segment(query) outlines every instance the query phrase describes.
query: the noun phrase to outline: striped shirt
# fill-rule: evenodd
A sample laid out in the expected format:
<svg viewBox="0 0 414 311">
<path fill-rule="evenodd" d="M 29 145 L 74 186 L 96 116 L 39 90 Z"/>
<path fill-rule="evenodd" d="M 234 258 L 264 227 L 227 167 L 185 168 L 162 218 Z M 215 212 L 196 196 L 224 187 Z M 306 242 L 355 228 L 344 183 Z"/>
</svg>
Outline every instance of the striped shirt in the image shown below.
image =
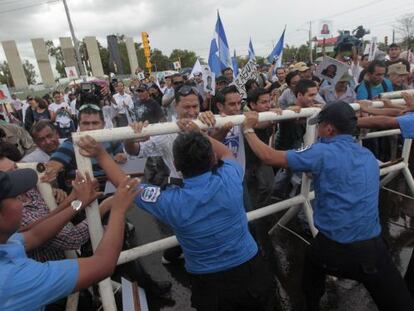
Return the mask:
<svg viewBox="0 0 414 311">
<path fill-rule="evenodd" d="M 42 262 L 65 259 L 64 250 L 74 250 L 78 249 L 89 240 L 89 234 L 87 221 L 85 220 L 75 226 L 70 222 L 66 225 L 63 228 L 55 237 L 44 244 L 40 247 L 29 252 L 28 256 L 38 261 Z M 21 226 L 23 228 L 48 215 L 50 212 L 46 204 L 41 195 L 35 188 L 25 193 L 29 200 L 23 203 L 23 212 Z"/>
</svg>

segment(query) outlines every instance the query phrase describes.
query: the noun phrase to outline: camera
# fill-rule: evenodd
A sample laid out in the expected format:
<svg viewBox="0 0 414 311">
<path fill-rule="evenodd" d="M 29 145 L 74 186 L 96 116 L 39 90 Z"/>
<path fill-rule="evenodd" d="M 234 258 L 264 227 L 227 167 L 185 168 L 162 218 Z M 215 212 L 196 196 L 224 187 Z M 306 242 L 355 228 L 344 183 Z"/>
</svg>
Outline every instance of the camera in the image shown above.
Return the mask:
<svg viewBox="0 0 414 311">
<path fill-rule="evenodd" d="M 102 93 L 102 86 L 95 82 L 82 82 L 78 90 L 77 95 L 76 108 L 79 109 L 82 105 L 89 104 L 93 104 L 99 106 L 100 106 L 100 101 L 104 99 L 104 97 Z"/>
<path fill-rule="evenodd" d="M 356 51 L 361 51 L 363 47 L 363 43 L 362 39 L 365 35 L 370 33 L 368 29 L 367 31 L 363 26 L 358 26 L 357 28 L 352 31 L 352 35 L 349 30 L 339 31 L 340 34 L 337 40 L 337 42 L 335 46 L 335 53 L 337 54 L 340 52 L 351 52 L 354 46 L 358 50 Z"/>
</svg>

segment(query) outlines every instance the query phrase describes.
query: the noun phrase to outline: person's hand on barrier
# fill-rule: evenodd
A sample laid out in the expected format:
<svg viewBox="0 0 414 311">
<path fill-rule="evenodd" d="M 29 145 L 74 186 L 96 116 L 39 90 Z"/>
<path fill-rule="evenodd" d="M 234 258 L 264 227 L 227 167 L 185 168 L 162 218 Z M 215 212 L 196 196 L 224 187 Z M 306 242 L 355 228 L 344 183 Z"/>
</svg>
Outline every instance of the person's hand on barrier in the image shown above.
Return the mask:
<svg viewBox="0 0 414 311">
<path fill-rule="evenodd" d="M 180 130 L 187 133 L 190 132 L 200 132 L 200 129 L 196 123 L 195 123 L 190 119 L 181 119 L 176 122 L 176 123 Z"/>
<path fill-rule="evenodd" d="M 300 113 L 302 108 L 301 106 L 295 106 L 297 105 L 289 107 L 288 106 L 287 110 L 290 110 L 296 113 Z"/>
<path fill-rule="evenodd" d="M 90 175 L 86 172 L 84 177 L 79 171 L 76 171 L 76 178 L 72 182 L 73 191 L 73 195 L 76 199 L 81 201 L 83 208 L 87 206 L 101 195 L 102 195 L 102 192 L 97 191 L 97 183 L 98 183 L 96 179 L 91 179 Z"/>
<path fill-rule="evenodd" d="M 414 111 L 414 96 L 411 94 L 407 92 L 402 92 L 401 94 L 406 103 L 407 107 L 404 111 L 405 112 Z"/>
<path fill-rule="evenodd" d="M 90 136 L 88 135 L 86 136 L 81 138 L 78 143 L 77 143 L 80 149 L 80 154 L 86 157 L 96 158 L 100 155 L 105 152 L 105 150 L 103 146 Z"/>
<path fill-rule="evenodd" d="M 67 196 L 66 192 L 65 192 L 61 189 L 53 188 L 52 191 L 53 191 L 53 195 L 57 204 L 59 204 L 65 200 Z"/>
<path fill-rule="evenodd" d="M 214 127 L 216 120 L 214 115 L 211 111 L 207 111 L 199 114 L 198 118 L 202 123 L 207 125 L 209 127 Z"/>
<path fill-rule="evenodd" d="M 380 100 L 382 101 L 384 105 L 383 108 L 395 108 L 392 103 L 390 99 L 384 98 Z"/>
<path fill-rule="evenodd" d="M 258 113 L 254 111 L 249 111 L 251 112 L 246 112 L 244 113 L 245 119 L 242 125 L 243 126 L 243 130 L 252 129 L 257 125 L 258 121 Z"/>
<path fill-rule="evenodd" d="M 113 157 L 113 158 L 116 163 L 121 164 L 125 164 L 127 162 L 127 158 L 128 159 L 126 154 L 124 153 L 119 153 L 117 154 Z"/>
<path fill-rule="evenodd" d="M 149 122 L 147 121 L 143 122 L 134 122 L 130 124 L 130 126 L 136 134 L 141 134 L 143 129 L 149 125 Z M 149 136 L 142 136 L 144 137 L 136 138 L 135 138 L 131 140 L 127 140 L 127 142 L 133 141 L 134 142 L 140 142 L 147 141 L 149 138 Z"/>
<path fill-rule="evenodd" d="M 119 185 L 112 199 L 113 208 L 119 209 L 126 212 L 138 194 L 143 191 L 139 188 L 140 180 L 137 178 L 132 178 L 128 175 Z"/>
<path fill-rule="evenodd" d="M 368 100 L 361 100 L 356 102 L 359 104 L 360 108 L 360 112 L 367 112 L 368 108 L 372 107 L 372 102 Z M 384 104 L 385 106 L 385 103 Z"/>
<path fill-rule="evenodd" d="M 44 163 L 45 170 L 40 179 L 42 183 L 49 183 L 55 180 L 60 170 L 48 162 L 46 163 Z"/>
<path fill-rule="evenodd" d="M 268 111 L 276 113 L 277 115 L 281 115 L 283 114 L 283 110 L 280 108 L 272 108 Z"/>
</svg>

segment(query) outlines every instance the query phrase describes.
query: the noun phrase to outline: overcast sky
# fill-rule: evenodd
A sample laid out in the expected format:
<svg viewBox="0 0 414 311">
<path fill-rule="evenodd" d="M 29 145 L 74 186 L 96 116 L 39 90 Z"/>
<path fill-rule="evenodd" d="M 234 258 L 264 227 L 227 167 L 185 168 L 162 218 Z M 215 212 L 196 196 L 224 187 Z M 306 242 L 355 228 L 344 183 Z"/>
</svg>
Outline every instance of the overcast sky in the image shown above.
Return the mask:
<svg viewBox="0 0 414 311">
<path fill-rule="evenodd" d="M 209 44 L 213 34 L 218 9 L 221 16 L 231 50 L 236 49 L 238 55 L 247 55 L 248 40 L 251 36 L 257 55 L 267 56 L 283 31 L 284 26 L 287 25 L 285 43 L 297 45 L 307 42 L 309 21 L 312 21 L 313 29 L 315 33 L 322 18 L 332 20 L 334 29 L 353 29 L 362 24 L 371 30 L 372 35 L 378 36 L 381 42 L 385 34 L 391 39 L 393 26 L 397 18 L 406 13 L 414 13 L 414 2 L 410 0 L 349 0 L 345 1 L 331 0 L 315 0 L 311 1 L 301 0 L 183 0 L 67 0 L 71 13 L 72 19 L 77 37 L 81 39 L 85 36 L 95 36 L 106 46 L 106 35 L 117 33 L 132 36 L 136 42 L 140 42 L 140 31 L 149 32 L 151 47 L 159 49 L 168 55 L 175 48 L 194 50 L 201 57 L 208 58 Z M 48 0 L 0 0 L 0 40 L 16 40 L 21 58 L 35 61 L 30 39 L 41 37 L 54 40 L 70 34 L 62 2 L 44 3 Z M 3 49 L 0 48 L 0 61 L 5 60 Z"/>
</svg>

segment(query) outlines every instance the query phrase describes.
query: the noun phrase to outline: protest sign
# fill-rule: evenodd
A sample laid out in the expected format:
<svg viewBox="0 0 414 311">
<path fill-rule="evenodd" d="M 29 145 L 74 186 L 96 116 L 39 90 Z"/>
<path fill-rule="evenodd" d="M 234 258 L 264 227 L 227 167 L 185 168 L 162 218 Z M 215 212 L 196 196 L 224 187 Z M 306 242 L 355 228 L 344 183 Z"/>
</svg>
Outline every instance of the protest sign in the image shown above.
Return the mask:
<svg viewBox="0 0 414 311">
<path fill-rule="evenodd" d="M 232 84 L 236 86 L 239 91 L 242 98 L 246 98 L 247 97 L 247 93 L 245 88 L 245 84 L 248 80 L 253 79 L 257 81 L 258 81 L 258 74 L 254 60 L 250 60 L 241 70 L 239 74 Z"/>
<path fill-rule="evenodd" d="M 209 93 L 214 96 L 215 94 L 215 75 L 213 72 L 212 73 L 208 67 L 205 67 L 203 73 L 202 71 L 202 76 L 204 87 L 204 91 L 205 93 Z"/>
<path fill-rule="evenodd" d="M 322 62 L 318 67 L 316 71 L 316 75 L 322 79 L 329 81 L 332 85 L 336 85 L 336 84 L 341 77 L 347 72 L 348 72 L 349 68 L 348 66 L 330 57 L 326 56 L 325 55 Z"/>
<path fill-rule="evenodd" d="M 332 21 L 326 20 L 322 20 L 319 25 L 319 36 L 324 39 L 332 37 L 333 26 L 332 25 Z"/>
<path fill-rule="evenodd" d="M 69 67 L 65 67 L 65 71 L 67 78 L 76 79 L 78 79 L 79 78 L 76 67 L 75 66 L 71 66 Z"/>
<path fill-rule="evenodd" d="M 181 69 L 181 65 L 180 61 L 175 61 L 177 62 L 173 62 L 174 69 L 176 70 L 180 70 Z"/>
<path fill-rule="evenodd" d="M 368 61 L 373 61 L 375 58 L 376 51 L 378 50 L 377 37 L 372 37 L 372 40 L 366 45 L 365 49 L 364 54 L 368 54 Z"/>
<path fill-rule="evenodd" d="M 144 72 L 140 71 L 142 72 L 138 72 L 137 75 L 137 76 L 140 81 L 145 80 L 145 76 Z"/>
</svg>

